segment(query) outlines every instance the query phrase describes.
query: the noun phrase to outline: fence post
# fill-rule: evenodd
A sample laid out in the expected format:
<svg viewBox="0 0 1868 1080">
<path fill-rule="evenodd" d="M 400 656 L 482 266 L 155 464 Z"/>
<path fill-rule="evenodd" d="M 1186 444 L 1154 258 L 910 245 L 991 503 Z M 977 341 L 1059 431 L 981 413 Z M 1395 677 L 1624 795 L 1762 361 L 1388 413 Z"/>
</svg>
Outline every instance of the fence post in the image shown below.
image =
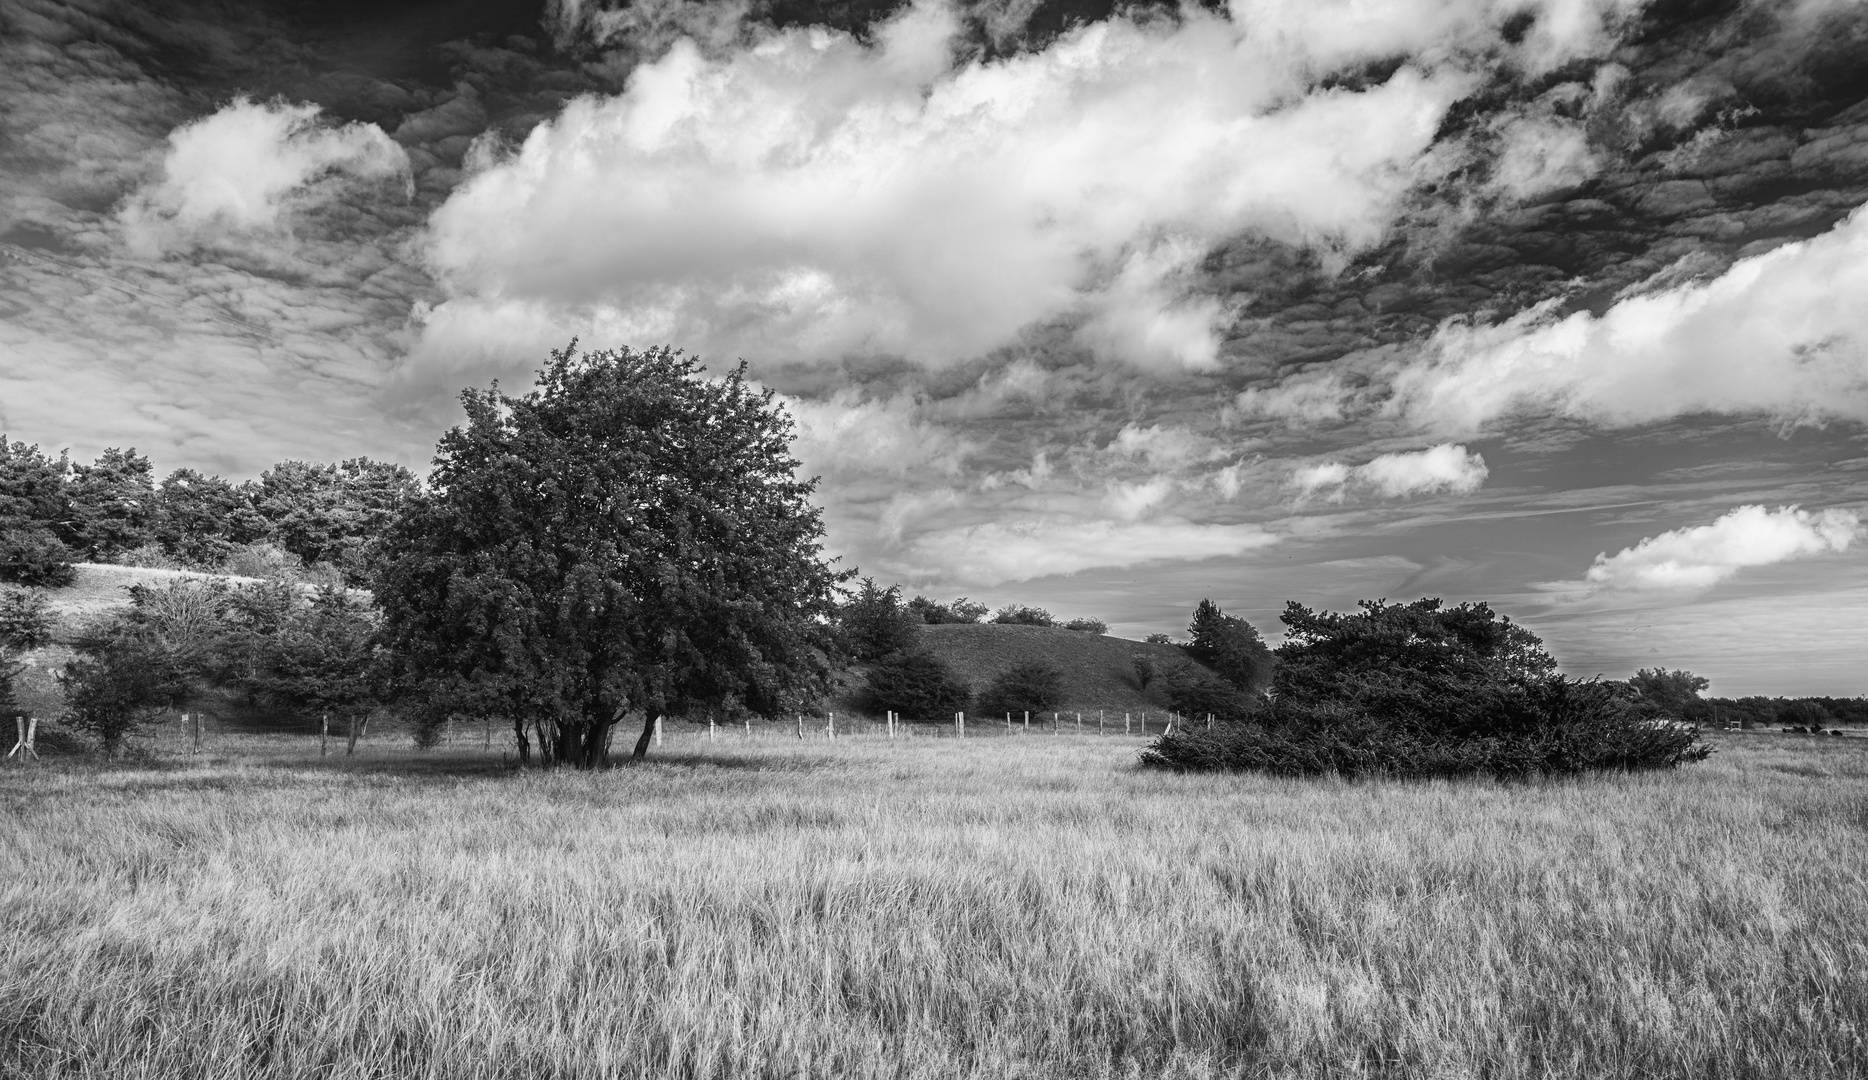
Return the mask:
<svg viewBox="0 0 1868 1080">
<path fill-rule="evenodd" d="M 1030 723 L 1030 714 L 1028 710 L 1023 712 L 1023 725 L 1024 729 L 1028 734 Z"/>
<path fill-rule="evenodd" d="M 328 713 L 322 713 L 321 718 L 320 758 L 327 756 L 329 729 L 329 717 Z"/>
<path fill-rule="evenodd" d="M 1053 717 L 1053 735 L 1061 734 L 1061 725 L 1058 712 L 1054 710 Z"/>
<path fill-rule="evenodd" d="M 492 718 L 490 713 L 484 718 L 483 739 L 483 749 L 490 751 L 492 723 Z"/>
<path fill-rule="evenodd" d="M 709 715 L 709 742 L 717 741 L 716 721 L 714 717 Z"/>
<path fill-rule="evenodd" d="M 1077 733 L 1081 735 L 1083 725 L 1081 712 L 1076 712 L 1076 725 Z"/>
<path fill-rule="evenodd" d="M 796 713 L 796 737 L 801 741 L 804 737 L 802 722 L 802 717 L 801 713 Z"/>
<path fill-rule="evenodd" d="M 37 717 L 29 718 L 23 715 L 16 717 L 17 740 L 15 745 L 6 756 L 9 760 L 18 753 L 22 762 L 28 759 L 39 760 L 34 745 L 36 734 Z"/>
<path fill-rule="evenodd" d="M 836 736 L 834 718 L 834 711 L 827 713 L 827 734 L 829 739 L 833 741 Z"/>
<path fill-rule="evenodd" d="M 1009 711 L 1005 714 L 1006 724 L 1008 734 L 1013 733 L 1014 729 L 1013 723 Z"/>
<path fill-rule="evenodd" d="M 1104 710 L 1099 709 L 1098 722 L 1098 734 L 1100 738 L 1104 733 Z"/>
<path fill-rule="evenodd" d="M 750 712 L 744 718 L 744 728 L 746 736 L 750 738 L 752 731 L 750 720 Z"/>
<path fill-rule="evenodd" d="M 955 721 L 956 737 L 964 738 L 964 711 L 955 712 Z"/>
<path fill-rule="evenodd" d="M 662 745 L 663 739 L 663 716 L 659 713 L 654 722 L 654 743 L 658 746 Z"/>
<path fill-rule="evenodd" d="M 194 723 L 193 730 L 193 746 L 192 753 L 198 755 L 201 751 L 203 736 L 203 729 L 202 716 L 198 711 L 192 714 Z"/>
<path fill-rule="evenodd" d="M 1206 730 L 1211 731 L 1212 726 L 1213 715 L 1209 712 L 1206 717 Z"/>
</svg>

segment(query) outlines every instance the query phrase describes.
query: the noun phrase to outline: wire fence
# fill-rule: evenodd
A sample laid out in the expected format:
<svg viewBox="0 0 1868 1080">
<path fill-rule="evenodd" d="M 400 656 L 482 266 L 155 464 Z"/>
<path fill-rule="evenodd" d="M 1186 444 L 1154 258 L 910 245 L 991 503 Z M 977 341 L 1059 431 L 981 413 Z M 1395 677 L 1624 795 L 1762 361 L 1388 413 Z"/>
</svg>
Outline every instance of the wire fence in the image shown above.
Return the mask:
<svg viewBox="0 0 1868 1080">
<path fill-rule="evenodd" d="M 685 737 L 699 737 L 707 740 L 788 738 L 793 740 L 975 738 L 1080 736 L 1150 738 L 1191 725 L 1210 729 L 1214 720 L 1209 716 L 1190 718 L 1168 711 L 1098 709 L 986 714 L 959 712 L 944 721 L 909 721 L 892 712 L 882 717 L 831 712 L 793 714 L 790 718 L 772 719 L 749 718 L 736 723 L 663 718 L 657 723 L 656 740 L 679 734 Z"/>
</svg>

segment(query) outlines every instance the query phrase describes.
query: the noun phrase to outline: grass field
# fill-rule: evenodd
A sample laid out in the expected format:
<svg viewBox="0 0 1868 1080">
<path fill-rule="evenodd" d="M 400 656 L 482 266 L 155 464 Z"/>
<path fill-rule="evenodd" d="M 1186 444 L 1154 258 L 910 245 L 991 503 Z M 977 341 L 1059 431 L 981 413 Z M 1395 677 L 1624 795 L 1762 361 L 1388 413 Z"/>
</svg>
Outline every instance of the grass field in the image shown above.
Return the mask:
<svg viewBox="0 0 1868 1080">
<path fill-rule="evenodd" d="M 0 771 L 0 1075 L 112 1077 L 737 1077 L 1542 1076 L 1839 1077 L 1868 1075 L 1868 744 L 1757 734 L 1723 736 L 1713 760 L 1675 773 L 1542 783 L 1346 784 L 1138 772 L 1139 739 L 1056 736 L 968 740 L 701 738 L 682 733 L 649 765 L 595 774 L 510 773 L 472 747 L 421 754 L 376 742 L 357 758 L 319 761 L 305 738 L 222 737 L 209 757 L 106 768 L 54 761 Z"/>
</svg>

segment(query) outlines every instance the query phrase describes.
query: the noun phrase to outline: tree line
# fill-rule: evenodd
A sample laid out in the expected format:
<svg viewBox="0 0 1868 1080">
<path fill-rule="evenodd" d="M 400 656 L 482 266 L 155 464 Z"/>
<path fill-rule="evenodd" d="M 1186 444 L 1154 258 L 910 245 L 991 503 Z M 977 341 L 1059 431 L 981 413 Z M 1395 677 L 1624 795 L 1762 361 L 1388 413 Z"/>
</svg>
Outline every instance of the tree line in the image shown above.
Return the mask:
<svg viewBox="0 0 1868 1080">
<path fill-rule="evenodd" d="M 441 436 L 426 484 L 399 467 L 357 459 L 330 467 L 289 461 L 240 486 L 181 469 L 155 484 L 146 458 L 112 450 L 87 467 L 52 461 L 33 447 L 7 443 L 0 467 L 0 570 L 18 582 L 72 557 L 113 558 L 149 550 L 203 567 L 267 544 L 325 574 L 242 586 L 182 579 L 133 591 L 129 607 L 83 632 L 64 674 L 67 720 L 113 747 L 138 726 L 213 689 L 241 694 L 258 707 L 351 713 L 392 703 L 428 739 L 454 717 L 505 722 L 521 759 L 591 768 L 609 760 L 615 731 L 637 724 L 632 757 L 646 754 L 657 716 L 778 718 L 824 700 L 846 663 L 866 663 L 868 704 L 913 718 L 943 719 L 968 706 L 990 713 L 1045 710 L 1061 692 L 1061 673 L 1023 664 L 975 693 L 921 646 L 918 626 L 985 619 L 987 607 L 963 597 L 945 604 L 864 578 L 825 555 L 816 479 L 800 478 L 789 416 L 739 368 L 715 377 L 674 349 L 554 351 L 524 396 L 471 388 L 460 395 L 466 421 Z M 1144 760 L 1171 769 L 1238 769 L 1297 774 L 1496 775 L 1670 766 L 1705 756 L 1685 718 L 1706 683 L 1687 672 L 1648 671 L 1625 683 L 1565 679 L 1537 637 L 1481 604 L 1363 602 L 1354 613 L 1286 606 L 1284 642 L 1273 651 L 1250 624 L 1202 600 L 1174 662 L 1138 653 L 1134 676 L 1144 688 L 1158 681 L 1178 713 L 1216 718 L 1214 729 L 1184 728 L 1157 741 Z M 15 589 L 0 597 L 0 677 L 17 668 L 10 655 L 43 635 L 44 594 Z M 1012 603 L 991 616 L 1006 624 L 1059 626 L 1048 611 Z M 1084 617 L 1060 625 L 1100 635 L 1103 623 Z"/>
<path fill-rule="evenodd" d="M 73 561 L 115 562 L 266 576 L 302 570 L 361 586 L 370 580 L 368 544 L 420 489 L 416 478 L 406 467 L 359 457 L 337 463 L 279 462 L 254 479 L 237 484 L 184 467 L 156 480 L 150 459 L 131 449 L 108 448 L 88 465 L 46 455 L 39 447 L 0 436 L 0 580 L 29 585 L 61 585 L 71 581 Z"/>
</svg>

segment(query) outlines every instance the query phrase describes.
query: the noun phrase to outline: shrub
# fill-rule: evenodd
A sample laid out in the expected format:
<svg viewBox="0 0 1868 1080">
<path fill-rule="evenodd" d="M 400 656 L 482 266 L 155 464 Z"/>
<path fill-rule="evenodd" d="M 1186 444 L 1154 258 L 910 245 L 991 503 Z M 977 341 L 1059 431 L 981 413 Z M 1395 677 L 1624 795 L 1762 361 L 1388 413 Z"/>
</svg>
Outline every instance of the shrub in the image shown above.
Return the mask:
<svg viewBox="0 0 1868 1080">
<path fill-rule="evenodd" d="M 226 590 L 217 584 L 175 579 L 158 588 L 140 584 L 130 589 L 132 608 L 103 620 L 86 631 L 77 642 L 79 656 L 65 665 L 61 678 L 65 692 L 64 724 L 97 737 L 106 752 L 115 754 L 126 736 L 155 720 L 164 711 L 185 708 L 191 696 L 225 667 L 226 621 Z"/>
<path fill-rule="evenodd" d="M 1049 627 L 1055 625 L 1053 618 L 1049 612 L 1044 609 L 1015 604 L 1008 604 L 995 613 L 992 621 L 997 624 L 1029 625 Z"/>
<path fill-rule="evenodd" d="M 16 525 L 0 530 L 0 581 L 30 586 L 61 587 L 70 585 L 75 579 L 72 552 L 48 529 L 34 525 Z"/>
<path fill-rule="evenodd" d="M 1148 643 L 1155 644 L 1173 644 L 1171 637 L 1165 633 L 1156 632 L 1146 635 L 1143 640 Z"/>
<path fill-rule="evenodd" d="M 1107 634 L 1108 626 L 1101 620 L 1093 617 L 1081 617 L 1068 621 L 1063 627 L 1068 630 L 1099 635 Z"/>
<path fill-rule="evenodd" d="M 1224 721 L 1242 721 L 1251 714 L 1257 696 L 1243 691 L 1213 672 L 1198 665 L 1183 661 L 1169 667 L 1162 679 L 1170 704 L 1175 711 L 1191 719 L 1202 719 L 1209 715 Z"/>
<path fill-rule="evenodd" d="M 906 719 L 918 721 L 942 721 L 967 708 L 970 695 L 969 688 L 954 676 L 948 667 L 936 657 L 926 652 L 897 653 L 873 665 L 869 671 L 861 702 L 865 710 L 877 713 L 894 710 Z"/>
<path fill-rule="evenodd" d="M 1364 601 L 1358 614 L 1314 613 L 1293 602 L 1284 615 L 1288 638 L 1280 650 L 1271 703 L 1255 721 L 1226 723 L 1209 732 L 1190 726 L 1158 740 L 1143 756 L 1148 764 L 1180 770 L 1247 770 L 1289 775 L 1339 774 L 1435 777 L 1484 773 L 1504 777 L 1610 769 L 1665 768 L 1704 758 L 1709 751 L 1689 728 L 1666 722 L 1653 705 L 1623 686 L 1566 679 L 1535 636 L 1477 603 L 1443 609 L 1436 599 L 1403 605 Z"/>
<path fill-rule="evenodd" d="M 978 700 L 978 711 L 987 716 L 1009 713 L 1040 712 L 1056 708 L 1063 699 L 1063 673 L 1054 668 L 1040 663 L 1024 663 L 1015 666 L 995 678 Z"/>
<path fill-rule="evenodd" d="M 230 575 L 244 577 L 292 582 L 302 579 L 305 569 L 303 562 L 298 556 L 270 543 L 256 543 L 235 547 L 230 551 L 223 566 L 223 571 Z"/>
<path fill-rule="evenodd" d="M 928 625 L 977 623 L 989 610 L 987 605 L 962 597 L 949 604 L 941 604 L 924 596 L 918 595 L 906 603 L 906 611 Z"/>
<path fill-rule="evenodd" d="M 1157 669 L 1152 657 L 1137 653 L 1132 658 L 1132 664 L 1138 689 L 1146 691 L 1157 675 Z"/>
<path fill-rule="evenodd" d="M 1203 599 L 1196 608 L 1190 628 L 1190 640 L 1181 647 L 1188 655 L 1205 665 L 1238 690 L 1249 695 L 1259 694 L 1270 684 L 1275 664 L 1273 655 L 1254 627 L 1241 618 L 1226 615 L 1209 600 Z"/>
<path fill-rule="evenodd" d="M 116 563 L 125 566 L 173 570 L 191 569 L 182 560 L 166 552 L 158 543 L 148 543 L 138 547 L 122 551 L 115 556 Z"/>
<path fill-rule="evenodd" d="M 872 578 L 864 577 L 854 595 L 838 609 L 838 620 L 844 647 L 851 656 L 860 661 L 873 661 L 911 649 L 916 641 L 916 627 L 922 620 L 901 602 L 899 585 L 882 589 Z"/>
<path fill-rule="evenodd" d="M 51 641 L 51 624 L 47 596 L 42 590 L 7 586 L 0 586 L 0 647 L 24 651 L 42 647 Z"/>
</svg>

